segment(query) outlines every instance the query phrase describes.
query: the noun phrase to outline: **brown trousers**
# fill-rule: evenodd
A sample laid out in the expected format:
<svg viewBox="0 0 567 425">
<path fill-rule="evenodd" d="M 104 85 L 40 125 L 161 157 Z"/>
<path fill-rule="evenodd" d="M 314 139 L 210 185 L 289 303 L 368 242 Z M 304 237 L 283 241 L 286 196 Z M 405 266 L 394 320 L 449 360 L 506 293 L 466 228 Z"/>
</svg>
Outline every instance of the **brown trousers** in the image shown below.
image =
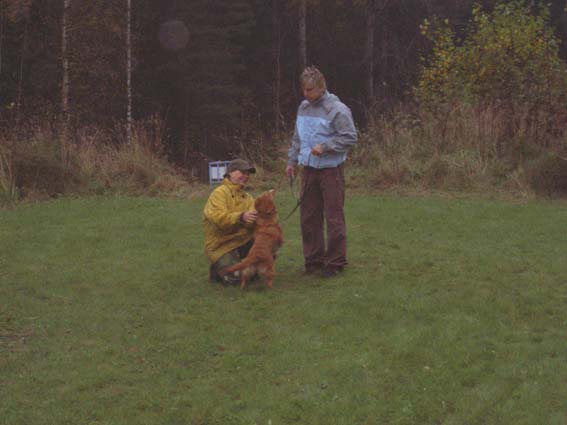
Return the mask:
<svg viewBox="0 0 567 425">
<path fill-rule="evenodd" d="M 316 267 L 342 268 L 347 264 L 346 255 L 346 225 L 344 211 L 345 189 L 343 168 L 341 164 L 337 167 L 320 169 L 309 167 L 303 167 L 300 217 L 305 267 L 308 269 Z M 327 239 L 325 245 L 324 230 L 324 220 L 326 224 L 326 233 Z"/>
</svg>

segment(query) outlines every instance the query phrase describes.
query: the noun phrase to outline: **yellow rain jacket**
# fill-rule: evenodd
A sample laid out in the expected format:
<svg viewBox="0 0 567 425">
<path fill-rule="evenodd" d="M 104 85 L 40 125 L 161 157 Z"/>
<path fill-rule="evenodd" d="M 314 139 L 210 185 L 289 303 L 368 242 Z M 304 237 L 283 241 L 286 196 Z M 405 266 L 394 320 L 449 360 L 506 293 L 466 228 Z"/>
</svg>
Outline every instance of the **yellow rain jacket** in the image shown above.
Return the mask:
<svg viewBox="0 0 567 425">
<path fill-rule="evenodd" d="M 211 263 L 215 263 L 221 256 L 246 243 L 252 238 L 253 225 L 243 223 L 240 218 L 243 213 L 254 209 L 254 198 L 243 190 L 241 186 L 233 183 L 226 177 L 220 186 L 215 189 L 211 194 L 204 208 L 203 215 L 203 222 L 205 237 L 204 241 L 205 247 L 205 252 Z"/>
</svg>

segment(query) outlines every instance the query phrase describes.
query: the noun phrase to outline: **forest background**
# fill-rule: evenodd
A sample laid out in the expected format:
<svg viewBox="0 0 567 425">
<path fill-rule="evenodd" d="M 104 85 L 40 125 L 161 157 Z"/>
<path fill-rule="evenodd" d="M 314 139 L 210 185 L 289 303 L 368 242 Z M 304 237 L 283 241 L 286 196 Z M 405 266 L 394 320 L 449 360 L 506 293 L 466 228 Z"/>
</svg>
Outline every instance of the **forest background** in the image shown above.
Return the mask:
<svg viewBox="0 0 567 425">
<path fill-rule="evenodd" d="M 326 75 L 329 88 L 352 109 L 361 139 L 349 159 L 349 185 L 376 189 L 399 188 L 470 191 L 496 190 L 527 197 L 539 194 L 555 196 L 567 194 L 567 16 L 565 1 L 427 0 L 194 0 L 190 1 L 112 0 L 0 0 L 0 203 L 73 194 L 120 192 L 149 194 L 186 192 L 190 183 L 205 178 L 208 162 L 242 156 L 256 162 L 265 176 L 282 174 L 286 150 L 301 97 L 298 75 L 306 65 L 315 64 Z"/>
</svg>

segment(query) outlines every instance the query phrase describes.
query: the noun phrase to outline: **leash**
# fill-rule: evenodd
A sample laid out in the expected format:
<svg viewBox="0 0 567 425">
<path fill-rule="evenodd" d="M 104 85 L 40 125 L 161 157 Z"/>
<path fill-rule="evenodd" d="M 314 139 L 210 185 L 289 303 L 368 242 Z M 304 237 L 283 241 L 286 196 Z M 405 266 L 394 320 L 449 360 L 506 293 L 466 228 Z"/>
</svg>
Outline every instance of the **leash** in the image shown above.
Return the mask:
<svg viewBox="0 0 567 425">
<path fill-rule="evenodd" d="M 299 198 L 295 196 L 293 189 L 294 176 L 290 175 L 288 180 L 289 180 L 290 191 L 292 195 L 292 197 L 296 200 L 296 204 L 289 214 L 281 221 L 285 221 L 290 218 L 299 207 L 301 204 L 304 198 L 305 192 L 308 185 L 306 180 L 303 190 Z M 309 166 L 311 158 L 311 153 L 310 151 L 307 163 Z M 320 159 L 322 158 L 318 157 L 318 161 L 317 165 L 319 165 Z"/>
<path fill-rule="evenodd" d="M 296 200 L 296 204 L 294 208 L 291 211 L 282 221 L 285 221 L 290 218 L 300 205 L 303 199 L 303 196 L 299 197 L 300 198 L 295 197 L 295 195 L 293 189 L 293 185 L 294 179 L 293 175 L 289 175 L 289 181 L 290 191 L 292 195 L 292 197 Z"/>
</svg>

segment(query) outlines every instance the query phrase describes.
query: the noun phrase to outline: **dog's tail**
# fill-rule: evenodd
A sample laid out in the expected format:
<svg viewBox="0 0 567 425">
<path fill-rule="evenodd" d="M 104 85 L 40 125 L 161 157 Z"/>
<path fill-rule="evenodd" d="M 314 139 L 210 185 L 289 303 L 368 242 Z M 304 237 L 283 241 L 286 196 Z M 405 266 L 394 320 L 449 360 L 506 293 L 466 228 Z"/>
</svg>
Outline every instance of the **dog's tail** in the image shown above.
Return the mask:
<svg viewBox="0 0 567 425">
<path fill-rule="evenodd" d="M 221 277 L 229 273 L 231 273 L 244 269 L 248 267 L 254 263 L 254 259 L 249 256 L 245 258 L 245 259 L 238 263 L 223 269 L 218 272 L 220 273 Z"/>
</svg>

